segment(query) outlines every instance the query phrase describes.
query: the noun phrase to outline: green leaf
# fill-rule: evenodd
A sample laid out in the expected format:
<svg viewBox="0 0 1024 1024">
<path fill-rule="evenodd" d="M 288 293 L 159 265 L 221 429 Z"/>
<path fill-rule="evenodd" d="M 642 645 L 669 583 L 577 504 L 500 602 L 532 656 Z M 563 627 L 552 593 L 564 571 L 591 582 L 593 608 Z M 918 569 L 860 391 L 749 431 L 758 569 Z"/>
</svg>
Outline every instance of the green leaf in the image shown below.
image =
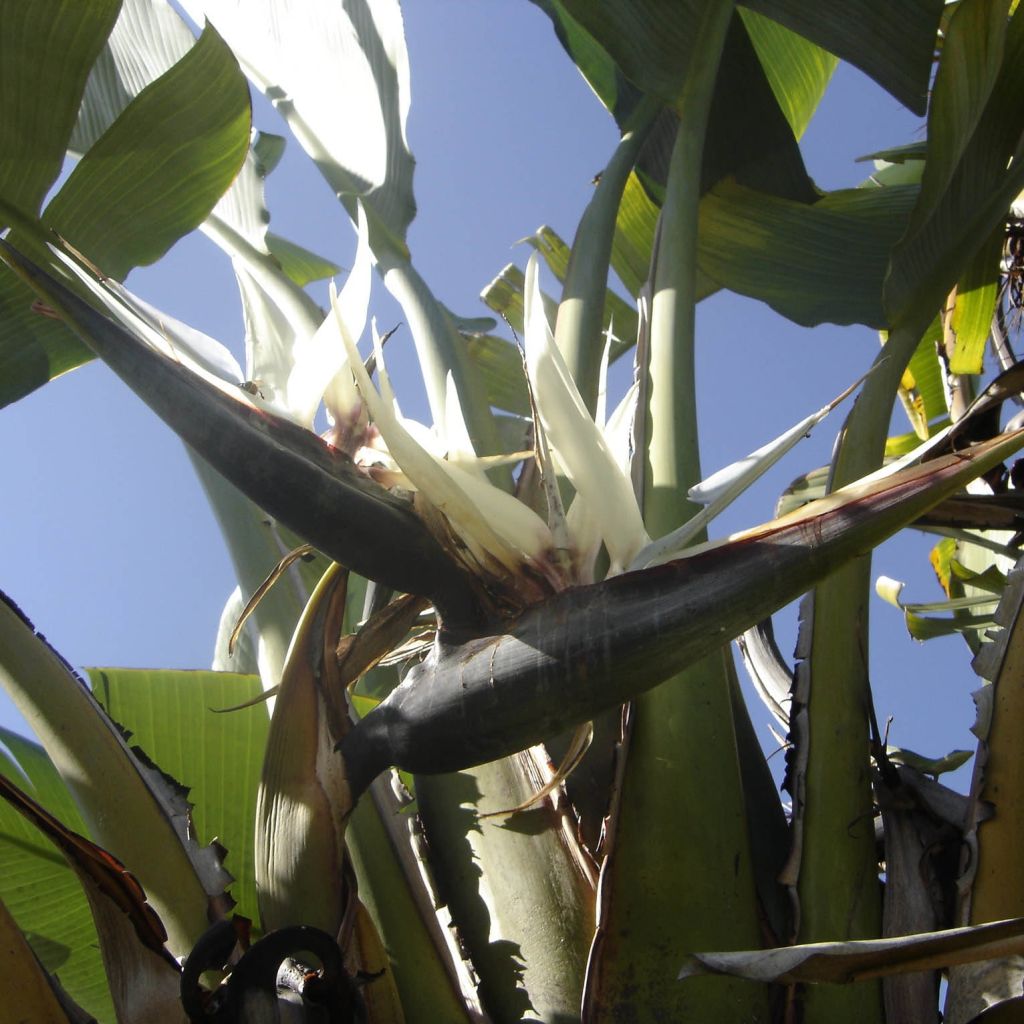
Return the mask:
<svg viewBox="0 0 1024 1024">
<path fill-rule="evenodd" d="M 741 9 L 739 14 L 747 30 L 776 99 L 795 137 L 800 138 L 818 106 L 838 62 L 836 57 L 780 24 L 749 9 Z"/>
<path fill-rule="evenodd" d="M 473 364 L 486 392 L 488 403 L 494 407 L 522 416 L 531 416 L 531 411 L 521 351 L 512 343 L 490 334 L 466 339 L 469 362 Z"/>
<path fill-rule="evenodd" d="M 187 807 L 174 781 L 131 754 L 121 735 L 87 689 L 6 597 L 0 604 L 0 680 L 40 740 L 73 795 L 89 827 L 90 838 L 123 862 L 138 878 L 170 935 L 168 946 L 177 956 L 186 954 L 206 928 L 227 880 L 213 849 L 200 847 L 188 830 Z"/>
<path fill-rule="evenodd" d="M 135 96 L 174 65 L 194 46 L 196 39 L 193 31 L 166 0 L 122 0 L 120 15 L 89 75 L 77 120 L 68 145 L 69 151 L 77 155 L 86 152 L 109 127 Z"/>
<path fill-rule="evenodd" d="M 522 270 L 514 264 L 509 264 L 481 291 L 481 298 L 493 310 L 507 320 L 512 329 L 521 336 L 524 330 L 524 297 L 525 277 Z M 549 323 L 554 323 L 558 308 L 557 302 L 544 292 L 543 298 L 545 314 Z"/>
<path fill-rule="evenodd" d="M 102 1020 L 113 1020 L 113 1008 L 97 944 L 96 931 L 89 907 L 77 878 L 50 842 L 6 801 L 0 801 L 0 897 L 17 921 L 42 963 L 50 972 L 59 974 L 61 983 L 74 1000 Z M 11 761 L 0 747 L 0 772 L 20 786 L 70 828 L 85 834 L 86 827 L 70 794 L 42 747 L 8 730 L 0 728 L 0 740 L 13 757 Z"/>
<path fill-rule="evenodd" d="M 828 321 L 842 324 L 861 323 L 880 328 L 887 324 L 880 296 L 891 250 L 902 234 L 918 191 L 913 186 L 835 191 L 811 206 L 770 196 L 724 182 L 703 198 L 701 206 L 699 259 L 702 271 L 721 286 L 767 302 L 781 314 L 807 327 Z"/>
<path fill-rule="evenodd" d="M 773 19 L 833 54 L 857 66 L 913 112 L 919 114 L 925 113 L 932 58 L 944 0 L 904 0 L 896 5 L 884 0 L 821 0 L 812 4 L 799 0 L 744 0 L 744 6 Z"/>
<path fill-rule="evenodd" d="M 999 289 L 1000 263 L 1004 242 L 1004 232 L 1001 224 L 975 253 L 957 285 L 956 302 L 953 318 L 953 327 L 956 333 L 955 349 L 950 359 L 949 371 L 953 374 L 980 374 L 982 370 L 985 346 L 989 337 Z"/>
<path fill-rule="evenodd" d="M 692 47 L 699 21 L 700 5 L 692 0 L 687 0 L 668 6 L 649 0 L 627 3 L 610 0 L 563 0 L 562 6 L 607 52 L 630 81 L 643 91 L 653 93 L 667 103 L 674 103 L 678 98 L 692 55 Z"/>
<path fill-rule="evenodd" d="M 268 231 L 266 237 L 266 244 L 286 275 L 300 288 L 312 282 L 332 277 L 340 273 L 342 268 L 337 264 L 312 252 L 299 244 Z"/>
<path fill-rule="evenodd" d="M 710 112 L 710 120 L 703 148 L 701 186 L 702 193 L 727 177 L 763 192 L 809 203 L 819 196 L 807 173 L 794 131 L 782 109 L 776 88 L 785 98 L 794 79 L 799 80 L 792 66 L 776 64 L 774 70 L 777 85 L 773 88 L 744 22 L 737 12 L 732 22 L 722 56 Z M 803 99 L 815 108 L 827 81 L 813 80 Z M 787 51 L 773 51 L 772 57 L 793 56 Z M 820 85 L 816 99 L 811 93 Z M 808 111 L 801 111 L 801 117 L 809 117 Z M 651 171 L 645 163 L 641 169 Z"/>
<path fill-rule="evenodd" d="M 719 69 L 708 135 L 703 154 L 703 184 L 706 189 L 726 176 L 734 176 L 744 184 L 806 202 L 815 196 L 793 134 L 743 22 L 738 15 L 733 19 Z M 563 0 L 565 8 L 608 53 L 639 90 L 653 95 L 676 110 L 687 72 L 693 60 L 693 39 L 703 5 L 688 0 L 669 5 L 650 0 L 625 4 L 610 0 Z M 677 119 L 666 115 L 661 123 L 662 142 L 648 141 L 640 168 L 661 186 L 664 182 Z M 776 68 L 776 87 L 788 92 L 787 73 Z"/>
<path fill-rule="evenodd" d="M 915 430 L 922 429 L 916 435 L 918 440 L 924 439 L 924 429 L 948 416 L 948 409 L 945 388 L 945 373 L 939 359 L 936 346 L 941 340 L 943 331 L 941 319 L 937 316 L 925 332 L 908 364 L 901 386 L 900 396 L 907 408 L 908 415 Z M 887 454 L 896 454 L 892 452 L 887 449 Z"/>
<path fill-rule="evenodd" d="M 1007 24 L 1008 0 L 964 4 L 953 16 L 944 40 L 941 59 L 935 80 L 929 109 L 925 167 L 919 201 L 911 221 L 910 231 L 918 230 L 935 209 L 947 189 L 981 121 L 1000 74 Z"/>
<path fill-rule="evenodd" d="M 623 125 L 640 98 L 640 91 L 628 79 L 606 50 L 568 10 L 563 0 L 533 0 L 551 19 L 559 41 L 603 104 L 614 116 L 618 124 Z"/>
<path fill-rule="evenodd" d="M 627 181 L 618 214 L 611 258 L 612 268 L 634 299 L 638 297 L 648 277 L 659 210 L 659 206 L 651 199 L 637 175 L 633 172 Z"/>
<path fill-rule="evenodd" d="M 235 176 L 248 146 L 249 102 L 247 87 L 230 52 L 216 34 L 209 29 L 182 61 L 140 93 L 78 164 L 42 218 L 108 274 L 121 279 L 133 266 L 157 260 L 179 237 L 200 224 Z M 31 312 L 32 294 L 5 271 L 0 277 L 0 404 L 16 400 L 60 373 L 89 360 L 88 350 L 64 326 Z"/>
<path fill-rule="evenodd" d="M 956 52 L 965 54 L 955 73 L 939 74 L 929 123 L 928 150 L 920 210 L 913 215 L 912 227 L 894 251 L 885 286 L 885 303 L 889 321 L 894 325 L 939 307 L 975 252 L 1003 220 L 1010 205 L 1024 184 L 1024 11 L 1018 8 L 1008 21 L 1005 17 L 1005 3 L 961 6 L 952 19 L 948 43 L 961 36 Z M 997 79 L 987 88 L 993 70 L 983 64 L 991 47 L 982 45 L 995 32 L 1006 32 Z M 979 8 L 988 15 L 979 31 L 973 13 Z M 987 90 L 987 101 L 979 114 L 976 108 Z"/>
<path fill-rule="evenodd" d="M 121 0 L 41 0 L 29 4 L 14 0 L 0 2 L 0 21 L 4 25 L 0 46 L 0 93 L 3 97 L 4 116 L 0 123 L 0 195 L 27 214 L 35 214 L 62 167 L 68 138 L 75 122 L 88 74 L 114 24 Z"/>
<path fill-rule="evenodd" d="M 44 214 L 43 223 L 55 229 L 109 275 L 121 280 L 131 267 L 154 262 L 183 234 L 199 225 L 236 175 L 248 148 L 250 115 L 248 89 L 233 56 L 218 35 L 208 28 L 184 58 L 140 93 L 80 161 Z"/>
<path fill-rule="evenodd" d="M 48 838 L 75 874 L 89 902 L 117 1020 L 141 1019 L 157 1021 L 177 1021 L 180 1017 L 181 966 L 165 945 L 167 935 L 163 922 L 148 901 L 142 887 L 125 865 L 103 848 L 65 826 L 16 785 L 2 778 L 2 797 Z"/>
<path fill-rule="evenodd" d="M 230 890 L 237 903 L 236 911 L 258 922 L 253 865 L 253 845 L 256 791 L 270 721 L 265 706 L 259 705 L 234 712 L 217 713 L 221 709 L 236 706 L 263 692 L 257 676 L 201 671 L 92 668 L 87 671 L 97 698 L 114 720 L 130 733 L 129 744 L 140 746 L 147 756 L 188 788 L 195 830 L 203 843 L 216 839 L 228 851 L 224 864 L 235 880 Z"/>
</svg>

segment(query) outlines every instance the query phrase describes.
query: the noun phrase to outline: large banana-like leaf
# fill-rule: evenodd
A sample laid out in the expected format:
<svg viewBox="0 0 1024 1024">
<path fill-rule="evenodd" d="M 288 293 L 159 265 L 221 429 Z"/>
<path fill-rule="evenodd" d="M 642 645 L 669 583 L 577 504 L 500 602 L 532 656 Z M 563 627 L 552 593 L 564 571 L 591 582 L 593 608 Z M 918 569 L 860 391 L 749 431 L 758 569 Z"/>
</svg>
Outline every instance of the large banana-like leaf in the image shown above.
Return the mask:
<svg viewBox="0 0 1024 1024">
<path fill-rule="evenodd" d="M 608 96 L 608 83 L 618 80 L 619 69 L 640 91 L 646 104 L 655 98 L 670 108 L 678 109 L 688 68 L 695 64 L 693 35 L 703 6 L 684 2 L 668 7 L 656 4 L 578 3 L 570 0 L 548 7 L 570 54 L 591 81 L 597 80 L 600 98 L 613 104 L 622 92 L 617 88 Z M 757 53 L 746 22 L 737 14 L 733 19 L 719 71 L 714 100 L 714 111 L 703 158 L 702 180 L 706 188 L 727 176 L 734 176 L 748 186 L 810 202 L 816 195 L 802 162 L 795 135 Z M 663 186 L 679 117 L 667 109 L 659 120 L 641 156 L 638 168 L 656 191 Z M 775 71 L 777 89 L 784 92 L 790 80 L 800 80 L 804 68 L 794 63 Z M 638 98 L 624 105 L 613 105 L 624 132 L 629 130 L 637 112 Z"/>
<path fill-rule="evenodd" d="M 80 161 L 44 213 L 45 221 L 109 273 L 121 279 L 131 267 L 157 260 L 180 236 L 200 224 L 234 177 L 245 154 L 249 133 L 249 94 L 234 57 L 216 33 L 208 30 L 186 56 L 136 97 Z M 64 325 L 31 312 L 31 291 L 6 271 L 0 275 L 0 403 L 13 401 L 55 376 L 91 358 L 88 351 Z M 26 86 L 62 105 L 67 97 L 56 95 L 54 81 L 76 89 L 71 100 L 77 107 L 82 87 L 55 75 L 35 79 L 35 73 L 46 75 L 46 63 L 35 64 L 23 56 L 3 61 L 5 69 L 15 67 L 31 73 Z M 0 192 L 5 202 L 17 206 L 18 192 Z M 32 164 L 15 162 L 16 149 L 10 165 L 23 168 Z M 17 39 L 5 31 L 4 41 Z"/>
<path fill-rule="evenodd" d="M 220 31 L 256 83 L 280 109 L 300 143 L 313 158 L 336 194 L 350 200 L 358 195 L 372 212 L 373 228 L 391 236 L 391 244 L 403 245 L 407 227 L 416 212 L 411 188 L 414 162 L 406 144 L 405 127 L 409 101 L 407 57 L 398 0 L 356 0 L 344 4 L 323 0 L 187 0 L 181 5 L 200 24 L 205 17 Z"/>
<path fill-rule="evenodd" d="M 35 212 L 59 173 L 90 70 L 118 14 L 120 0 L 51 0 L 30 4 L 7 0 L 0 6 L 0 15 L 5 27 L 0 48 L 5 113 L 0 128 L 0 194 L 24 212 Z"/>
<path fill-rule="evenodd" d="M 230 906 L 223 892 L 228 879 L 213 848 L 200 848 L 191 830 L 189 808 L 179 787 L 131 752 L 120 732 L 102 711 L 88 690 L 7 599 L 0 603 L 0 680 L 40 739 L 77 802 L 93 839 L 136 871 L 170 935 L 169 946 L 177 956 L 187 952 L 205 928 L 210 917 L 218 917 Z"/>
<path fill-rule="evenodd" d="M 699 261 L 702 270 L 718 285 L 765 301 L 781 314 L 807 327 L 827 321 L 843 324 L 860 323 L 881 328 L 888 325 L 881 297 L 891 251 L 904 231 L 918 193 L 914 186 L 841 190 L 829 194 L 812 206 L 766 195 L 725 182 L 706 195 L 701 208 Z"/>
<path fill-rule="evenodd" d="M 165 947 L 167 934 L 160 919 L 146 900 L 146 895 L 133 875 L 105 850 L 69 829 L 7 779 L 0 778 L 0 795 L 36 826 L 56 846 L 78 878 L 87 897 L 94 920 L 111 994 L 119 1022 L 151 1021 L 155 1024 L 181 1024 L 183 1015 L 179 1000 L 180 966 Z"/>
<path fill-rule="evenodd" d="M 1024 184 L 1024 14 L 1019 7 L 1007 18 L 1007 3 L 960 5 L 951 19 L 946 41 L 951 62 L 947 67 L 945 51 L 929 114 L 927 156 L 919 201 L 907 232 L 894 252 L 885 288 L 885 303 L 889 321 L 894 325 L 938 309 L 970 259 L 1005 218 L 1008 208 Z"/>
<path fill-rule="evenodd" d="M 936 37 L 943 8 L 942 0 L 907 0 L 896 7 L 882 0 L 827 0 L 811 5 L 798 0 L 744 0 L 744 6 L 775 20 L 830 52 L 860 68 L 916 114 L 924 114 Z"/>
<path fill-rule="evenodd" d="M 93 668 L 88 670 L 94 694 L 113 719 L 131 733 L 131 738 L 161 769 L 188 786 L 194 827 L 198 835 L 218 842 L 226 851 L 225 863 L 233 878 L 231 890 L 236 912 L 256 921 L 257 915 L 253 866 L 253 843 L 256 790 L 269 722 L 265 712 L 256 708 L 230 713 L 218 713 L 253 698 L 261 692 L 259 678 L 225 672 Z"/>
<path fill-rule="evenodd" d="M 63 859 L 55 856 L 51 842 L 7 802 L 0 803 L 0 861 L 5 866 L 0 876 L 0 899 L 23 933 L 30 936 L 32 947 L 48 973 L 60 975 L 62 987 L 74 1001 L 100 1020 L 114 1015 L 100 955 L 95 926 L 79 881 Z M 87 830 L 70 792 L 41 746 L 7 730 L 1 730 L 0 739 L 13 759 L 0 754 L 0 770 L 68 827 L 80 833 Z"/>
</svg>

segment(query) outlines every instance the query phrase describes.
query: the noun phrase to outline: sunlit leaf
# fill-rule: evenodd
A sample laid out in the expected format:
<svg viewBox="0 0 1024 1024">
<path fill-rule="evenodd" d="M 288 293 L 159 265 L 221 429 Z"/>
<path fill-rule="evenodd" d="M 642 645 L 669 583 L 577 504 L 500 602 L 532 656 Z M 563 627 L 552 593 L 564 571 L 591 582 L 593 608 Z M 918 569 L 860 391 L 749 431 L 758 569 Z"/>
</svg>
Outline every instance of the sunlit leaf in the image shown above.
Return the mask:
<svg viewBox="0 0 1024 1024">
<path fill-rule="evenodd" d="M 137 745 L 164 770 L 188 787 L 195 831 L 205 842 L 215 839 L 226 851 L 225 866 L 233 878 L 230 889 L 239 914 L 257 920 L 253 874 L 253 844 L 256 788 L 269 725 L 268 716 L 260 707 L 229 714 L 216 714 L 217 709 L 244 703 L 262 692 L 258 677 L 216 672 L 95 668 L 88 670 L 95 695 L 113 719 L 130 732 L 130 744 Z"/>
<path fill-rule="evenodd" d="M 110 275 L 121 279 L 131 267 L 158 259 L 180 236 L 200 224 L 238 171 L 248 143 L 250 96 L 230 50 L 209 30 L 181 61 L 139 95 L 82 158 L 44 213 L 44 221 Z M 32 295 L 6 271 L 0 277 L 0 401 L 11 402 L 53 377 L 90 358 L 88 351 L 60 323 L 31 312 Z"/>
<path fill-rule="evenodd" d="M 59 974 L 64 987 L 77 1002 L 101 1019 L 112 1019 L 113 1009 L 97 942 L 95 925 L 77 877 L 39 831 L 6 802 L 0 802 L 0 857 L 5 869 L 0 874 L 0 896 L 48 971 Z M 0 738 L 15 760 L 11 761 L 0 751 L 0 766 L 5 777 L 14 781 L 68 826 L 82 833 L 86 827 L 71 795 L 41 746 L 5 729 Z"/>
</svg>

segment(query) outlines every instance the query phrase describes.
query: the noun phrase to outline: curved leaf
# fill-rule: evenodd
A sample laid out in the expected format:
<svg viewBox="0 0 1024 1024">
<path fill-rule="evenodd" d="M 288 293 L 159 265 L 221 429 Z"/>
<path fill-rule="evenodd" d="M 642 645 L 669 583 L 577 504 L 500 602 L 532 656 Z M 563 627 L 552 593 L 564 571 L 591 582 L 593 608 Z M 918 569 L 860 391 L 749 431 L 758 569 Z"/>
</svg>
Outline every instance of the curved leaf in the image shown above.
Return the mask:
<svg viewBox="0 0 1024 1024">
<path fill-rule="evenodd" d="M 763 951 L 691 954 L 685 958 L 680 977 L 686 978 L 705 973 L 730 974 L 758 980 L 784 983 L 813 982 L 847 983 L 887 975 L 982 960 L 998 955 L 1019 954 L 1024 948 L 1024 919 L 1016 918 L 985 925 L 910 935 L 886 939 L 800 945 Z"/>
<path fill-rule="evenodd" d="M 130 733 L 130 742 L 138 746 L 163 769 L 188 787 L 195 833 L 206 840 L 215 840 L 226 852 L 224 863 L 232 876 L 231 892 L 238 914 L 257 920 L 253 871 L 253 845 L 256 788 L 270 720 L 263 709 L 248 709 L 235 713 L 217 714 L 219 709 L 238 705 L 262 693 L 258 677 L 208 671 L 142 670 L 94 668 L 88 670 L 94 693 L 109 715 Z"/>
<path fill-rule="evenodd" d="M 913 186 L 835 191 L 811 206 L 773 197 L 724 182 L 703 198 L 701 209 L 699 261 L 703 272 L 720 285 L 766 302 L 781 314 L 806 327 L 826 322 L 861 323 L 880 328 L 888 326 L 881 293 L 892 250 L 903 232 L 918 192 Z"/>
<path fill-rule="evenodd" d="M 77 801 L 94 840 L 137 872 L 170 935 L 169 946 L 179 956 L 187 952 L 206 928 L 210 915 L 216 916 L 227 908 L 222 892 L 227 879 L 212 848 L 201 849 L 190 831 L 188 807 L 181 790 L 166 777 L 131 753 L 121 735 L 83 684 L 6 598 L 0 604 L 0 680 L 39 738 Z"/>
<path fill-rule="evenodd" d="M 0 123 L 0 195 L 27 214 L 35 214 L 63 165 L 68 138 L 73 128 L 89 72 L 115 22 L 121 0 L 45 0 L 28 4 L 15 0 L 5 0 L 0 6 L 0 19 L 4 26 L 0 48 L 0 93 L 4 98 L 4 116 Z"/>
<path fill-rule="evenodd" d="M 936 99 L 929 116 L 928 153 L 922 187 L 921 212 L 914 215 L 911 228 L 895 250 L 885 286 L 885 302 L 889 320 L 893 325 L 939 307 L 973 255 L 1005 218 L 1008 209 L 1024 184 L 1024 12 L 1018 7 L 1007 20 L 1005 3 L 962 5 L 951 20 L 950 33 L 964 36 L 962 49 L 974 58 L 960 63 L 957 74 L 940 75 L 936 81 Z M 994 33 L 1005 34 L 998 74 L 989 86 L 992 69 L 984 61 L 991 48 L 981 44 Z M 991 33 L 977 33 L 970 10 L 986 11 Z M 980 113 L 976 109 L 987 92 L 987 101 Z"/>
<path fill-rule="evenodd" d="M 885 0 L 820 0 L 812 5 L 799 0 L 743 0 L 745 6 L 775 20 L 830 52 L 860 68 L 914 113 L 923 114 L 926 108 L 930 71 L 944 0 L 905 0 L 895 5 Z"/>
<path fill-rule="evenodd" d="M 208 28 L 193 48 L 178 63 L 140 93 L 78 163 L 63 187 L 47 208 L 42 220 L 84 253 L 108 275 L 121 280 L 131 267 L 154 262 L 184 233 L 199 225 L 238 171 L 248 147 L 250 110 L 247 86 L 230 51 L 215 32 Z"/>
<path fill-rule="evenodd" d="M 78 1003 L 100 1019 L 112 1018 L 114 1012 L 97 942 L 95 926 L 79 882 L 71 870 L 40 832 L 6 802 L 0 802 L 0 896 L 47 970 L 60 976 L 62 986 Z M 72 829 L 82 832 L 86 827 L 70 793 L 41 746 L 6 730 L 1 730 L 0 739 L 15 759 L 11 762 L 0 752 L 0 769 L 7 778 L 12 780 Z"/>
<path fill-rule="evenodd" d="M 156 260 L 181 236 L 202 221 L 235 176 L 246 151 L 249 133 L 249 99 L 246 85 L 231 54 L 216 34 L 209 29 L 182 61 L 140 93 L 82 159 L 47 208 L 43 220 L 112 276 L 123 277 L 131 267 Z M 89 353 L 64 326 L 31 312 L 32 294 L 5 272 L 0 280 L 0 403 L 12 402 L 58 374 L 90 359 Z"/>
</svg>

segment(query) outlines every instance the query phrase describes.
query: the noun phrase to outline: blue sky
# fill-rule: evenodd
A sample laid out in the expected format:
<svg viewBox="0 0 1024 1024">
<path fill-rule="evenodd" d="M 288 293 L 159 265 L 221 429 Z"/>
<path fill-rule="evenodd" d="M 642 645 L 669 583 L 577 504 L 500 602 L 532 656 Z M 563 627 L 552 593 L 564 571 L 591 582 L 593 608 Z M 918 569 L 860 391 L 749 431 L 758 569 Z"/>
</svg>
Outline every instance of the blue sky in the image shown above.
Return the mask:
<svg viewBox="0 0 1024 1024">
<path fill-rule="evenodd" d="M 0 584 L 72 664 L 189 668 L 209 665 L 218 617 L 235 580 L 220 535 L 180 443 L 101 365 L 91 364 L 64 377 L 0 414 L 6 500 L 0 518 Z M 510 260 L 525 264 L 526 252 L 512 243 L 546 223 L 568 239 L 616 139 L 614 124 L 562 52 L 544 14 L 525 0 L 419 0 L 404 5 L 413 84 L 408 138 L 415 157 L 418 215 L 408 236 L 416 266 L 441 300 L 461 314 L 483 315 L 478 291 Z M 785 322 L 757 302 L 720 294 L 702 305 L 699 315 L 702 456 L 705 473 L 746 454 L 843 390 L 866 370 L 877 351 L 878 337 L 867 329 L 823 327 L 811 331 Z M 895 715 L 891 741 L 934 755 L 970 745 L 971 689 L 976 688 L 966 646 L 956 638 L 918 646 L 908 639 L 899 614 L 876 599 L 873 603 L 873 673 L 879 716 Z M 803 143 L 809 171 L 823 189 L 857 184 L 871 168 L 854 157 L 919 137 L 920 122 L 852 68 L 842 66 Z M 186 238 L 156 267 L 133 273 L 128 286 L 172 314 L 240 348 L 242 333 L 236 289 L 227 261 L 204 238 Z M 294 143 L 267 186 L 274 230 L 348 266 L 355 241 L 347 219 Z M 770 517 L 775 495 L 791 478 L 826 461 L 841 419 L 830 419 L 712 532 L 722 534 Z M 916 538 L 883 547 L 874 564 L 877 573 L 914 580 L 911 597 L 936 598 L 925 559 L 931 541 Z M 413 416 L 423 404 L 415 386 L 411 343 L 399 335 L 389 344 L 389 366 L 405 387 L 403 409 Z M 283 131 L 273 111 L 261 101 L 254 110 L 257 128 Z M 751 715 L 767 743 L 768 712 L 755 703 Z M 779 624 L 784 652 L 792 647 L 792 614 Z M 382 324 L 398 318 L 382 304 Z M 16 721 L 5 706 L 0 722 Z"/>
</svg>

